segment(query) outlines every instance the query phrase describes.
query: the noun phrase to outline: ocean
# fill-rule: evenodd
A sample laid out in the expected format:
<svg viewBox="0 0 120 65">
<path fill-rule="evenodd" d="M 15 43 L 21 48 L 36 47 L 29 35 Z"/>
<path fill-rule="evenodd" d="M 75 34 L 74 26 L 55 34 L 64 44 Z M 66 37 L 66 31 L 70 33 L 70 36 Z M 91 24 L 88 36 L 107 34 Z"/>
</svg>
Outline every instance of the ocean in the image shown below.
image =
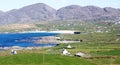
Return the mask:
<svg viewBox="0 0 120 65">
<path fill-rule="evenodd" d="M 40 37 L 44 37 L 44 36 L 55 36 L 55 35 L 58 35 L 59 33 L 49 33 L 49 32 L 37 32 L 35 33 L 35 32 L 32 32 L 31 33 L 29 32 L 29 33 L 2 33 L 2 34 L 0 34 L 0 47 L 12 47 L 12 46 L 20 46 L 20 47 L 40 47 L 40 46 L 56 46 L 56 44 L 54 43 L 45 44 L 43 43 L 43 44 L 37 44 L 34 42 L 33 41 L 30 41 L 30 40 L 34 40 L 34 41 L 40 39 Z M 29 40 L 29 41 L 23 41 L 23 40 Z M 22 40 L 22 41 L 21 41 Z M 46 41 L 47 41 L 47 40 Z"/>
</svg>

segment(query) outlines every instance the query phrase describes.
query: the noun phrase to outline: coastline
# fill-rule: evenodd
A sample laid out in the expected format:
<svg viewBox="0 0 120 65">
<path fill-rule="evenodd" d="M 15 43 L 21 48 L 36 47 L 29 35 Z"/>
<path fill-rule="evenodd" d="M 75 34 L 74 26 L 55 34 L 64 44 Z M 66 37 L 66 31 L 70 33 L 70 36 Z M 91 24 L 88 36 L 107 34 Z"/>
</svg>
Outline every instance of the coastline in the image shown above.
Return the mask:
<svg viewBox="0 0 120 65">
<path fill-rule="evenodd" d="M 0 47 L 0 50 L 30 50 L 37 49 L 48 48 L 55 47 L 53 46 L 44 46 L 32 47 L 23 47 L 17 46 L 14 46 L 10 47 Z"/>
<path fill-rule="evenodd" d="M 0 34 L 4 34 L 17 33 L 51 33 L 64 34 L 74 34 L 75 31 L 69 30 L 64 30 L 52 31 L 48 31 L 40 30 L 42 31 L 35 30 L 37 31 L 27 31 L 15 32 L 0 32 Z"/>
<path fill-rule="evenodd" d="M 62 34 L 74 34 L 74 31 L 64 30 L 66 31 L 31 31 L 17 32 L 18 33 L 14 32 L 15 33 L 6 32 L 1 34 L 0 32 L 1 37 L 0 38 L 2 41 L 0 41 L 1 45 L 0 49 L 6 50 L 9 49 L 18 49 L 16 50 L 29 49 L 40 48 L 44 48 L 53 47 L 61 43 L 61 42 L 64 43 L 63 41 L 60 41 L 60 37 L 56 37 L 55 35 Z M 47 44 L 45 45 L 40 45 L 42 44 Z M 69 43 L 68 40 L 67 42 Z M 24 46 L 25 44 L 25 48 Z M 50 44 L 52 45 L 49 45 Z"/>
</svg>

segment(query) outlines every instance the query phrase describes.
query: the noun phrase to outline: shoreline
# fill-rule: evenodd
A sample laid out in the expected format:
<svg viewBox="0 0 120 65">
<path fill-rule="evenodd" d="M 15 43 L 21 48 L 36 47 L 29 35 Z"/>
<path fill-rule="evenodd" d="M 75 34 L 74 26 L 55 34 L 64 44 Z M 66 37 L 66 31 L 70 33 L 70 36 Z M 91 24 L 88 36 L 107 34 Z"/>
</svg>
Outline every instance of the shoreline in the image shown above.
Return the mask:
<svg viewBox="0 0 120 65">
<path fill-rule="evenodd" d="M 6 32 L 8 31 L 4 32 L 0 32 L 0 34 L 5 34 L 18 33 L 50 33 L 63 34 L 75 34 L 76 31 L 70 30 L 64 30 L 52 31 L 46 31 L 42 30 L 42 31 L 37 30 L 35 31 L 22 31 L 14 32 L 16 31 L 12 32 Z"/>
<path fill-rule="evenodd" d="M 0 50 L 27 50 L 38 49 L 47 48 L 56 47 L 54 46 L 40 46 L 36 47 L 38 46 L 34 47 L 23 47 L 17 46 L 14 46 L 10 47 L 0 47 Z M 56 46 L 57 46 L 57 45 L 56 44 Z"/>
</svg>

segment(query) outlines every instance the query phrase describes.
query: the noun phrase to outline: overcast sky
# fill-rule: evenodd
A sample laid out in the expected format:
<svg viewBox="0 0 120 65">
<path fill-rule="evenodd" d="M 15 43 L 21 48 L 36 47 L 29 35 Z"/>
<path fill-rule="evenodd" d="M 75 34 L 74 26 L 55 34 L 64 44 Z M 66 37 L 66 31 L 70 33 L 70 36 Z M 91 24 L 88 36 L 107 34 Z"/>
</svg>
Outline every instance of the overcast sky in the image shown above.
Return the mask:
<svg viewBox="0 0 120 65">
<path fill-rule="evenodd" d="M 58 9 L 62 7 L 64 7 L 70 5 L 76 5 L 85 6 L 89 5 L 98 6 L 104 8 L 102 7 L 107 7 L 120 8 L 120 0 L 0 0 L 0 10 L 4 11 L 8 11 L 12 9 L 16 9 L 21 8 L 25 6 L 37 3 L 44 3 L 56 9 Z"/>
</svg>

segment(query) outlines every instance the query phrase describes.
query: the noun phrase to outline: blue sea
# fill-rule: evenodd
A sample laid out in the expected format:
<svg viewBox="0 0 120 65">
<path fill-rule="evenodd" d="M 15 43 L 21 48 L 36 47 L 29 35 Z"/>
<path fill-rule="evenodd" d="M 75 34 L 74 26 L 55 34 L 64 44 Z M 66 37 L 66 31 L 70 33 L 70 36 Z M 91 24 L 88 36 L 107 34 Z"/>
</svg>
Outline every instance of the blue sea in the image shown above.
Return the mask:
<svg viewBox="0 0 120 65">
<path fill-rule="evenodd" d="M 14 46 L 27 47 L 32 47 L 45 46 L 55 46 L 57 45 L 53 43 L 47 44 L 43 44 L 45 43 L 41 44 L 36 44 L 35 42 L 31 41 L 17 41 L 20 40 L 37 40 L 41 38 L 39 37 L 50 36 L 54 36 L 60 34 L 58 33 L 54 33 L 44 32 L 41 32 L 37 33 L 9 33 L 5 34 L 7 33 L 0 34 L 0 47 L 10 47 Z"/>
</svg>

